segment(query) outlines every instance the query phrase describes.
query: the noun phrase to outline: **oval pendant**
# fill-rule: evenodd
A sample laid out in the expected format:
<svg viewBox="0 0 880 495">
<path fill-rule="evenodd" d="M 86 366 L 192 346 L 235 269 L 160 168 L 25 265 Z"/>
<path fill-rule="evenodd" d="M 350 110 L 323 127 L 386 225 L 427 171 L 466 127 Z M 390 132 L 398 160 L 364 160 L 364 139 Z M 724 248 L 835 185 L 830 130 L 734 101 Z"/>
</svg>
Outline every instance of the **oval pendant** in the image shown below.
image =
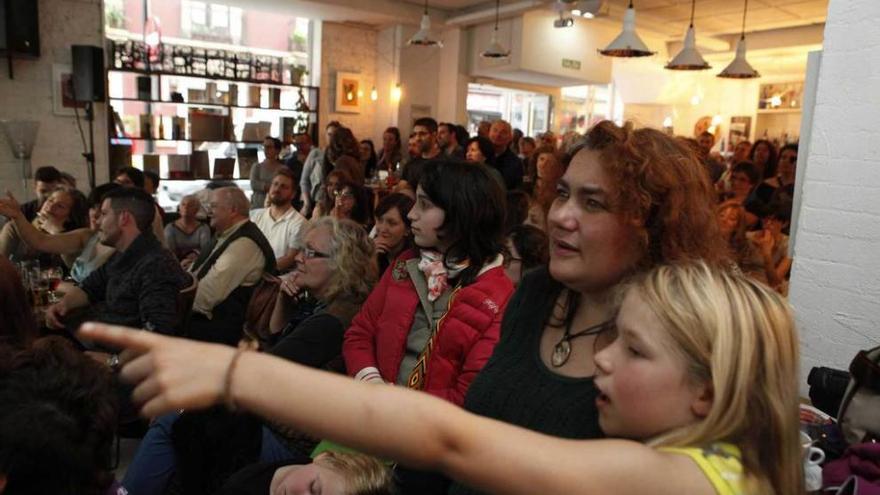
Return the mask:
<svg viewBox="0 0 880 495">
<path fill-rule="evenodd" d="M 571 353 L 571 346 L 569 340 L 562 340 L 554 346 L 554 349 L 551 358 L 551 364 L 555 367 L 559 367 L 565 364 L 568 360 Z"/>
</svg>

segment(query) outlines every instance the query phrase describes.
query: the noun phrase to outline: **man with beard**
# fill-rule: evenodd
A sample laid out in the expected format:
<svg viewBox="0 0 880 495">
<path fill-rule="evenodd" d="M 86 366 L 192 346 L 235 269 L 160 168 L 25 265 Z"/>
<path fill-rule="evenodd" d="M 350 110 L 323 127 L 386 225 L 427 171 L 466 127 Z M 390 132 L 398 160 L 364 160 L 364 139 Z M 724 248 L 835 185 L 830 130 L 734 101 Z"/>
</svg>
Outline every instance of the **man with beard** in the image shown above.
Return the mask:
<svg viewBox="0 0 880 495">
<path fill-rule="evenodd" d="M 269 207 L 251 210 L 250 218 L 263 233 L 271 246 L 276 258 L 276 266 L 278 271 L 283 272 L 287 271 L 295 265 L 295 258 L 298 252 L 295 246 L 296 240 L 300 230 L 308 221 L 291 205 L 297 194 L 295 177 L 291 171 L 286 169 L 279 169 L 275 174 L 272 180 L 269 191 Z"/>
<path fill-rule="evenodd" d="M 73 310 L 90 306 L 87 319 L 110 323 L 130 325 L 134 327 L 170 334 L 177 328 L 176 296 L 189 280 L 172 254 L 164 248 L 152 233 L 151 226 L 155 212 L 154 200 L 144 191 L 137 188 L 124 188 L 109 192 L 102 201 L 98 226 L 100 243 L 117 250 L 106 263 L 91 273 L 80 285 L 69 290 L 60 301 L 47 309 L 46 320 L 48 326 L 55 329 L 76 328 L 70 314 Z"/>
<path fill-rule="evenodd" d="M 411 140 L 413 136 L 415 139 L 415 144 L 418 148 L 420 155 L 407 163 L 402 174 L 402 178 L 414 191 L 417 186 L 426 162 L 432 159 L 440 157 L 443 151 L 440 147 L 437 139 L 438 125 L 435 119 L 428 117 L 423 117 L 414 121 Z"/>
</svg>

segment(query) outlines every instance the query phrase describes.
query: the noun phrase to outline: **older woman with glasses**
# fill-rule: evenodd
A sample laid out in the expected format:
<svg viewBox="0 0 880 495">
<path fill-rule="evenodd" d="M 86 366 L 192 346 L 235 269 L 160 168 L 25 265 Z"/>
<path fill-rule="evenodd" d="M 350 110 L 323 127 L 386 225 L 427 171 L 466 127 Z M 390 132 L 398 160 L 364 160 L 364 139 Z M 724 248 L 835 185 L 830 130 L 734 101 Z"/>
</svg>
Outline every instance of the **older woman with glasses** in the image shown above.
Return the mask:
<svg viewBox="0 0 880 495">
<path fill-rule="evenodd" d="M 366 299 L 376 280 L 377 274 L 373 243 L 365 230 L 354 222 L 326 216 L 312 222 L 299 233 L 302 247 L 297 257 L 296 270 L 282 277 L 280 290 L 269 326 L 279 337 L 276 343 L 267 349 L 268 353 L 306 366 L 343 372 L 341 349 L 345 330 Z M 177 476 L 209 479 L 219 487 L 229 474 L 249 463 L 259 461 L 279 462 L 309 454 L 318 441 L 289 428 L 274 424 L 270 418 L 258 421 L 252 417 L 233 416 L 223 412 L 214 411 L 206 413 L 169 414 L 161 417 L 151 425 L 126 473 L 123 484 L 132 494 L 162 494 L 176 471 L 183 466 L 201 465 L 202 473 L 181 472 Z M 239 461 L 233 463 L 214 458 L 219 456 L 201 447 L 209 444 Z M 175 450 L 182 440 L 198 442 L 200 448 Z M 215 435 L 200 432 L 205 424 L 214 426 Z M 246 445 L 259 445 L 259 449 L 248 455 Z"/>
</svg>

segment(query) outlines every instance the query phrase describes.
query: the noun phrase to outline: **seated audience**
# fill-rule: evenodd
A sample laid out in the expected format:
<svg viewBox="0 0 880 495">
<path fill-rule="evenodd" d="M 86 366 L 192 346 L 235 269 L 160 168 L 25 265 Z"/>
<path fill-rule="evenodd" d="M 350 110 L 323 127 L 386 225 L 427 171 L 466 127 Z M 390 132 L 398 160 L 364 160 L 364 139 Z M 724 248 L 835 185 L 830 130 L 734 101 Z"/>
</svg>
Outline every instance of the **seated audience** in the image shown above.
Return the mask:
<svg viewBox="0 0 880 495">
<path fill-rule="evenodd" d="M 385 170 L 392 172 L 399 169 L 400 165 L 403 160 L 402 153 L 402 143 L 399 129 L 396 127 L 388 127 L 383 134 L 383 147 L 379 154 L 377 166 L 379 170 Z"/>
<path fill-rule="evenodd" d="M 377 157 L 373 141 L 369 139 L 359 141 L 359 158 L 361 166 L 363 169 L 366 177 L 373 177 L 376 175 L 377 165 Z"/>
<path fill-rule="evenodd" d="M 489 164 L 493 162 L 495 155 L 494 148 L 490 140 L 481 136 L 478 136 L 470 139 L 467 143 L 465 157 L 466 161 L 470 163 L 480 164 L 486 167 L 492 177 L 496 179 L 504 188 L 505 186 L 504 179 L 500 172 L 494 167 Z"/>
<path fill-rule="evenodd" d="M 74 322 L 66 319 L 73 311 L 82 308 L 89 308 L 88 318 L 99 321 L 141 328 L 162 333 L 173 333 L 179 323 L 176 308 L 176 294 L 187 285 L 187 278 L 170 252 L 162 248 L 150 229 L 155 211 L 155 204 L 152 198 L 141 189 L 124 188 L 107 192 L 102 202 L 98 227 L 101 243 L 115 249 L 115 253 L 102 265 L 85 278 L 79 286 L 70 288 L 59 302 L 49 307 L 46 312 L 47 326 L 56 329 L 70 328 Z"/>
<path fill-rule="evenodd" d="M 318 194 L 318 201 L 315 206 L 313 213 L 312 218 L 318 218 L 328 215 L 332 211 L 335 206 L 336 198 L 336 192 L 342 184 L 349 185 L 355 184 L 347 172 L 340 170 L 332 170 L 323 181 L 323 186 Z"/>
<path fill-rule="evenodd" d="M 36 198 L 21 205 L 21 211 L 28 222 L 34 221 L 41 209 L 43 204 L 59 186 L 63 184 L 62 176 L 59 170 L 52 166 L 45 166 L 37 168 L 34 172 L 33 189 Z"/>
<path fill-rule="evenodd" d="M 211 226 L 216 234 L 211 248 L 203 251 L 189 269 L 198 281 L 192 315 L 187 333 L 188 337 L 200 340 L 235 345 L 242 336 L 245 311 L 256 283 L 260 281 L 264 273 L 275 273 L 275 258 L 271 245 L 257 226 L 249 220 L 250 205 L 243 191 L 236 187 L 223 187 L 212 191 L 211 210 Z"/>
<path fill-rule="evenodd" d="M 777 154 L 775 146 L 769 141 L 765 139 L 761 139 L 756 141 L 750 150 L 749 161 L 753 163 L 757 169 L 760 181 L 776 176 Z"/>
<path fill-rule="evenodd" d="M 408 214 L 417 249 L 405 251 L 385 273 L 346 333 L 343 349 L 347 372 L 358 380 L 399 385 L 425 391 L 456 404 L 461 404 L 470 382 L 489 357 L 497 340 L 501 315 L 512 291 L 512 285 L 503 272 L 501 251 L 503 244 L 504 197 L 501 188 L 484 169 L 457 162 L 440 160 L 427 164 L 417 190 L 416 203 Z"/>
<path fill-rule="evenodd" d="M 122 187 L 112 182 L 97 186 L 90 193 L 87 199 L 88 211 L 88 227 L 80 228 L 57 234 L 49 234 L 26 222 L 23 215 L 16 215 L 17 203 L 11 195 L 5 200 L 0 200 L 0 214 L 7 214 L 13 219 L 21 237 L 28 245 L 41 252 L 60 255 L 69 268 L 70 276 L 76 283 L 80 283 L 94 270 L 105 263 L 114 252 L 112 247 L 101 244 L 98 229 L 101 207 L 104 195 L 111 191 Z"/>
<path fill-rule="evenodd" d="M 532 269 L 546 265 L 549 259 L 548 235 L 542 230 L 532 225 L 517 225 L 510 230 L 507 237 L 504 256 L 504 264 L 505 272 L 515 286 L 518 286 L 524 274 Z"/>
<path fill-rule="evenodd" d="M 4 225 L 0 231 L 0 256 L 6 257 L 14 262 L 38 258 L 43 266 L 62 266 L 61 261 L 41 251 L 28 243 L 22 234 L 22 230 L 32 227 L 36 230 L 49 235 L 54 235 L 77 230 L 87 225 L 88 219 L 88 213 L 85 196 L 80 191 L 63 188 L 55 190 L 42 205 L 36 217 L 31 221 L 31 225 L 19 227 L 19 223 L 27 223 L 25 214 L 18 215 L 7 207 L 3 214 L 15 220 Z M 6 202 L 15 204 L 14 198 L 10 195 Z"/>
<path fill-rule="evenodd" d="M 202 208 L 201 200 L 194 193 L 182 198 L 178 206 L 179 218 L 165 226 L 164 235 L 168 248 L 176 257 L 180 261 L 184 262 L 184 266 L 189 266 L 198 256 L 202 252 L 209 248 L 212 238 L 210 227 L 198 219 L 198 215 Z"/>
<path fill-rule="evenodd" d="M 13 348 L 21 348 L 28 347 L 38 334 L 34 316 L 30 308 L 29 298 L 23 285 L 21 275 L 10 261 L 0 256 L 0 346 L 5 346 Z M 0 468 L 0 473 L 4 472 Z"/>
<path fill-rule="evenodd" d="M 262 232 L 271 246 L 276 259 L 276 267 L 278 271 L 285 272 L 293 268 L 297 251 L 296 245 L 298 233 L 308 221 L 291 205 L 297 194 L 297 184 L 292 172 L 283 168 L 278 170 L 272 180 L 267 199 L 268 207 L 250 210 L 250 219 Z"/>
<path fill-rule="evenodd" d="M 765 206 L 761 216 L 762 230 L 747 233 L 747 238 L 749 242 L 749 254 L 742 262 L 742 269 L 746 274 L 783 294 L 787 294 L 787 281 L 789 272 L 791 268 L 792 260 L 788 253 L 788 245 L 789 237 L 782 232 L 790 220 L 790 205 L 778 203 Z"/>
<path fill-rule="evenodd" d="M 798 144 L 789 144 L 782 147 L 779 152 L 779 156 L 777 164 L 777 175 L 767 179 L 762 183 L 758 185 L 754 192 L 754 197 L 765 204 L 768 204 L 773 201 L 783 201 L 789 203 L 793 201 L 795 180 L 796 178 L 796 168 L 798 156 Z"/>
<path fill-rule="evenodd" d="M 282 467 L 277 463 L 258 464 L 245 469 L 235 474 L 216 495 L 249 495 L 313 493 L 320 490 L 321 495 L 391 495 L 396 493 L 390 468 L 376 458 L 357 453 L 337 451 L 324 451 L 313 459 L 307 457 L 301 458 L 298 463 L 285 462 Z"/>
<path fill-rule="evenodd" d="M 282 142 L 278 139 L 271 136 L 264 137 L 263 146 L 265 159 L 251 168 L 249 179 L 252 191 L 251 202 L 251 208 L 265 208 L 266 197 L 271 185 L 272 180 L 278 170 L 284 167 L 284 163 L 279 160 L 279 156 L 282 150 Z"/>
<path fill-rule="evenodd" d="M 495 157 L 489 164 L 498 170 L 504 179 L 507 190 L 511 190 L 519 188 L 523 181 L 523 174 L 524 168 L 522 162 L 510 148 L 513 137 L 511 126 L 508 122 L 499 119 L 492 123 L 488 137 L 494 147 Z"/>
<path fill-rule="evenodd" d="M 7 348 L 0 348 L 0 466 L 0 493 L 12 495 L 21 494 L 79 494 L 126 495 L 125 491 L 115 483 L 110 468 L 117 412 L 117 402 L 110 374 L 99 364 L 90 359 L 59 337 L 49 337 L 36 341 L 31 347 L 13 352 Z"/>
<path fill-rule="evenodd" d="M 129 366 L 132 381 L 148 383 L 162 376 L 165 387 L 143 387 L 144 414 L 209 405 L 223 401 L 265 414 L 274 414 L 304 429 L 401 463 L 443 470 L 459 482 L 490 493 L 639 494 L 659 492 L 701 495 L 746 493 L 792 495 L 804 493 L 803 452 L 799 435 L 798 361 L 799 341 L 790 307 L 778 295 L 747 278 L 698 262 L 657 267 L 627 284 L 619 309 L 614 309 L 616 331 L 595 354 L 598 420 L 605 434 L 616 439 L 577 441 L 555 437 L 474 415 L 429 396 L 394 387 L 369 386 L 269 357 L 94 325 L 83 334 L 129 348 L 143 356 Z"/>
<path fill-rule="evenodd" d="M 411 229 L 411 224 L 408 214 L 414 204 L 414 200 L 405 194 L 393 193 L 384 197 L 378 204 L 375 211 L 375 225 L 373 229 L 373 240 L 376 250 L 380 277 L 396 258 L 404 251 L 413 248 L 413 237 Z"/>
<path fill-rule="evenodd" d="M 280 337 L 266 352 L 279 357 L 308 366 L 342 373 L 341 350 L 344 332 L 368 295 L 376 280 L 376 267 L 373 259 L 373 247 L 364 230 L 352 222 L 325 217 L 304 226 L 300 238 L 303 248 L 297 255 L 298 263 L 295 271 L 284 276 L 271 319 L 271 330 Z M 178 412 L 161 416 L 151 425 L 126 473 L 123 483 L 132 493 L 140 495 L 159 494 L 164 492 L 175 472 L 183 465 L 201 465 L 203 472 L 212 472 L 216 477 L 219 462 L 211 462 L 211 452 L 200 452 L 198 446 L 191 452 L 182 452 L 178 441 L 172 442 L 172 436 L 185 436 L 179 429 L 192 427 L 177 424 L 182 415 Z M 248 456 L 245 446 L 251 442 L 223 440 L 230 428 L 217 428 L 217 434 L 187 432 L 224 451 L 224 455 L 240 459 L 226 475 L 250 462 L 290 460 L 307 454 L 317 445 L 317 440 L 299 433 L 296 429 L 264 420 L 252 433 L 243 435 L 261 440 L 260 451 Z M 228 427 L 236 423 L 235 432 L 248 431 L 246 426 L 218 410 L 205 414 L 195 413 L 202 422 L 223 423 Z M 181 457 L 202 458 L 201 462 L 181 462 Z M 192 478 L 194 473 L 184 473 L 185 477 Z"/>
</svg>

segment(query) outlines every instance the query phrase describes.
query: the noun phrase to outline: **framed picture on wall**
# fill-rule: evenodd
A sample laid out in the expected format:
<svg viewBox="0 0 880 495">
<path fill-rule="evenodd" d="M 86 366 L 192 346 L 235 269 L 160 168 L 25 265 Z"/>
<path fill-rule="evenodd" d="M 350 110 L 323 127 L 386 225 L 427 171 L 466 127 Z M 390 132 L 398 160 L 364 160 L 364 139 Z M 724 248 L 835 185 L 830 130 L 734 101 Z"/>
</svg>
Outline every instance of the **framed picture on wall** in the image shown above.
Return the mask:
<svg viewBox="0 0 880 495">
<path fill-rule="evenodd" d="M 739 142 L 750 139 L 751 123 L 751 116 L 732 116 L 730 120 L 730 125 L 728 141 L 730 149 L 731 148 L 735 147 Z"/>
<path fill-rule="evenodd" d="M 75 116 L 75 109 L 85 109 L 85 102 L 75 102 L 73 90 L 73 71 L 71 66 L 67 64 L 53 64 L 52 69 L 53 114 L 60 116 Z"/>
<path fill-rule="evenodd" d="M 344 72 L 337 72 L 336 79 L 335 104 L 335 111 L 341 113 L 359 113 L 363 94 L 363 90 L 361 84 L 360 74 Z"/>
</svg>

